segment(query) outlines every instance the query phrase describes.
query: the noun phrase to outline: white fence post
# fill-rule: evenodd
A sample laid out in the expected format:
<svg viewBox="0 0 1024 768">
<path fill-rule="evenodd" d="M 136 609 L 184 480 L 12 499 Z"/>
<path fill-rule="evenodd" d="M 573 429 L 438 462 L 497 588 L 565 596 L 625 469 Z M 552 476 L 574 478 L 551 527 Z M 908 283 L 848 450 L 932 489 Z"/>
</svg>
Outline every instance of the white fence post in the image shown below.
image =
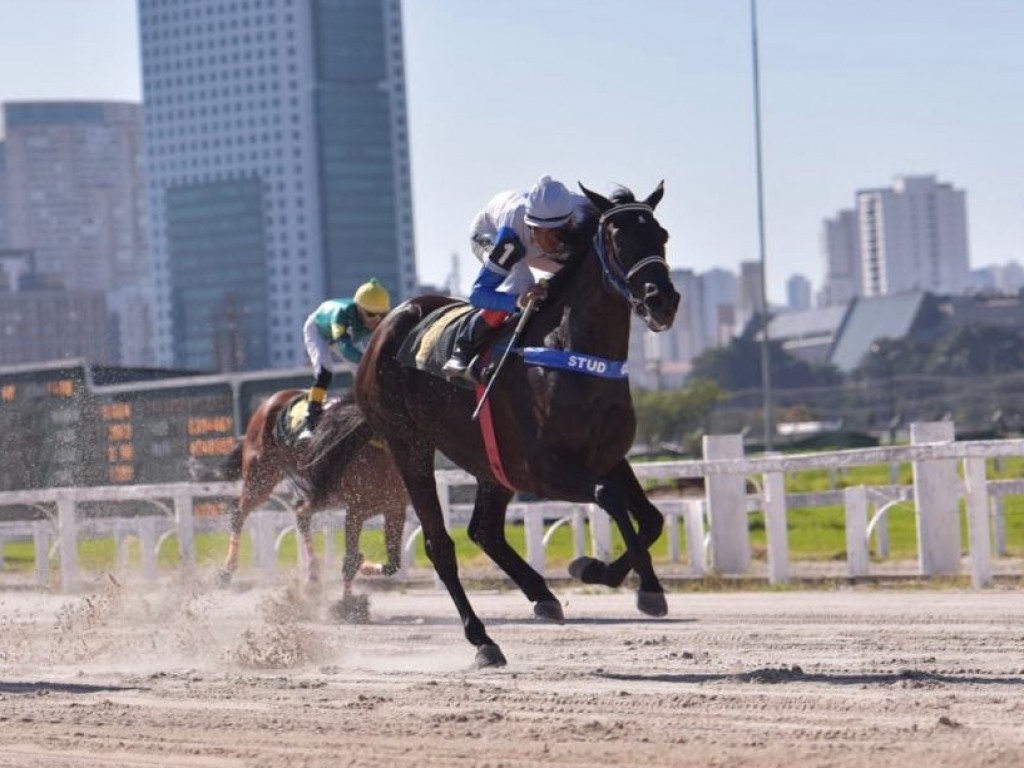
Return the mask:
<svg viewBox="0 0 1024 768">
<path fill-rule="evenodd" d="M 582 557 L 587 554 L 586 547 L 586 532 L 585 528 L 586 514 L 586 508 L 580 505 L 575 505 L 572 511 L 573 554 L 574 559 Z"/>
<path fill-rule="evenodd" d="M 50 571 L 50 522 L 46 520 L 35 520 L 33 524 L 33 538 L 36 562 L 37 585 L 43 587 L 49 583 Z"/>
<path fill-rule="evenodd" d="M 276 573 L 277 567 L 277 553 L 275 547 L 274 516 L 272 512 L 266 511 L 252 513 L 251 535 L 253 543 L 254 557 L 261 579 L 265 581 L 272 581 Z"/>
<path fill-rule="evenodd" d="M 713 569 L 716 573 L 742 575 L 749 570 L 751 558 L 748 521 L 746 505 L 746 478 L 742 475 L 716 475 L 708 475 L 705 481 L 710 522 L 711 557 Z M 741 434 L 731 435 L 704 435 L 703 440 L 703 454 L 705 460 L 743 458 L 743 442 Z"/>
<path fill-rule="evenodd" d="M 867 516 L 868 508 L 866 488 L 862 486 L 844 488 L 844 497 L 846 532 L 846 541 L 848 572 L 851 577 L 859 577 L 868 575 L 869 565 L 869 560 L 867 526 Z"/>
<path fill-rule="evenodd" d="M 788 581 L 788 545 L 787 514 L 784 473 L 771 472 L 763 475 L 764 510 L 768 555 L 769 581 L 772 584 L 781 584 Z"/>
<path fill-rule="evenodd" d="M 1006 525 L 1004 509 L 1004 500 L 1002 496 L 993 496 L 991 499 L 991 507 L 992 523 L 995 552 L 998 557 L 1005 557 L 1007 554 L 1007 548 Z"/>
<path fill-rule="evenodd" d="M 62 494 L 57 500 L 61 581 L 62 591 L 70 592 L 75 589 L 77 582 L 78 559 L 77 554 L 77 528 L 75 516 L 75 502 L 70 496 Z"/>
<path fill-rule="evenodd" d="M 545 575 L 544 521 L 544 512 L 543 505 L 531 505 L 524 509 L 523 516 L 527 561 L 532 568 L 541 576 Z"/>
<path fill-rule="evenodd" d="M 675 563 L 679 563 L 681 559 L 681 553 L 679 537 L 680 535 L 680 516 L 677 512 L 677 505 L 673 502 L 671 513 L 666 513 L 666 533 L 668 537 L 668 550 L 670 562 Z"/>
<path fill-rule="evenodd" d="M 959 500 L 962 492 L 955 459 L 924 460 L 913 461 L 914 495 L 917 512 L 917 524 L 920 570 L 923 575 L 950 575 L 959 573 L 961 552 Z M 910 424 L 911 444 L 952 442 L 954 438 L 954 425 L 950 422 L 924 422 Z"/>
<path fill-rule="evenodd" d="M 688 555 L 691 566 L 696 574 L 704 576 L 707 572 L 707 552 L 705 542 L 706 533 L 704 522 L 704 516 L 707 505 L 705 499 L 687 499 L 684 503 L 684 511 L 686 527 Z"/>
<path fill-rule="evenodd" d="M 188 494 L 180 494 L 173 497 L 176 525 L 181 563 L 187 571 L 195 570 L 196 562 L 196 552 L 194 530 L 193 497 Z"/>
<path fill-rule="evenodd" d="M 972 584 L 976 589 L 990 586 L 992 582 L 991 543 L 988 508 L 988 500 L 985 459 L 981 458 L 966 458 L 963 462 L 969 524 L 970 556 L 972 579 Z"/>
<path fill-rule="evenodd" d="M 610 519 L 605 511 L 595 504 L 588 504 L 587 511 L 590 524 L 591 540 L 592 549 L 594 558 L 607 562 L 611 560 L 611 536 Z"/>
<path fill-rule="evenodd" d="M 139 520 L 139 534 L 143 575 L 148 581 L 156 581 L 158 574 L 158 563 L 156 549 L 157 538 L 156 533 L 156 519 L 150 515 Z"/>
</svg>

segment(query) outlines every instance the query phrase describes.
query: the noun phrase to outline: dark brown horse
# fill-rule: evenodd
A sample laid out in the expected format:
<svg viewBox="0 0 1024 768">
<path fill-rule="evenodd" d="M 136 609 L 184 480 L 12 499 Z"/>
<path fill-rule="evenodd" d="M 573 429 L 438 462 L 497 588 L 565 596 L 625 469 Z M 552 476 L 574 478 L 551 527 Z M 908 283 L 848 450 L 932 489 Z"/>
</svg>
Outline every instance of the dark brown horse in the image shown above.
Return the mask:
<svg viewBox="0 0 1024 768">
<path fill-rule="evenodd" d="M 415 298 L 394 310 L 375 332 L 357 374 L 356 397 L 373 431 L 386 439 L 422 525 L 427 553 L 458 609 L 468 641 L 477 648 L 476 663 L 480 667 L 506 664 L 504 656 L 472 609 L 458 575 L 454 545 L 445 527 L 434 479 L 435 448 L 476 477 L 479 487 L 467 533 L 534 603 L 534 613 L 544 620 L 563 621 L 562 608 L 544 580 L 505 540 L 505 511 L 515 488 L 545 498 L 599 504 L 620 529 L 628 551 L 612 563 L 581 557 L 570 566 L 570 573 L 587 583 L 619 586 L 632 569 L 639 575 L 638 609 L 658 617 L 668 612 L 664 591 L 654 571 L 648 549 L 663 529 L 663 515 L 650 503 L 625 457 L 634 440 L 635 418 L 625 366 L 632 313 L 657 332 L 671 327 L 679 301 L 665 258 L 666 234 L 653 213 L 664 192 L 661 185 L 641 203 L 623 188 L 609 199 L 582 188 L 596 209 L 585 236 L 550 283 L 548 299 L 525 327 L 519 354 L 509 360 L 490 394 L 491 417 L 507 487 L 491 465 L 479 424 L 470 419 L 477 402 L 472 391 L 401 363 L 397 357 L 404 340 L 429 313 L 455 300 L 436 296 Z"/>
<path fill-rule="evenodd" d="M 345 598 L 351 598 L 352 583 L 357 573 L 368 575 L 391 575 L 401 567 L 402 537 L 408 499 L 403 483 L 386 445 L 379 440 L 362 441 L 343 472 L 324 472 L 315 464 L 307 466 L 305 461 L 314 448 L 282 438 L 277 425 L 282 413 L 304 390 L 277 391 L 261 403 L 249 421 L 245 434 L 221 468 L 221 478 L 242 480 L 242 491 L 231 512 L 231 535 L 228 552 L 221 574 L 222 583 L 229 583 L 237 567 L 241 532 L 249 514 L 267 500 L 278 484 L 287 477 L 291 479 L 304 498 L 295 509 L 297 528 L 301 536 L 309 567 L 308 578 L 313 583 L 319 582 L 320 568 L 311 533 L 312 513 L 327 507 L 345 508 L 345 553 L 342 571 Z M 337 434 L 352 432 L 354 426 L 366 421 L 350 394 L 327 408 L 317 430 L 316 443 L 337 442 Z M 364 521 L 383 513 L 387 558 L 386 564 L 365 562 L 359 548 L 359 540 Z"/>
</svg>

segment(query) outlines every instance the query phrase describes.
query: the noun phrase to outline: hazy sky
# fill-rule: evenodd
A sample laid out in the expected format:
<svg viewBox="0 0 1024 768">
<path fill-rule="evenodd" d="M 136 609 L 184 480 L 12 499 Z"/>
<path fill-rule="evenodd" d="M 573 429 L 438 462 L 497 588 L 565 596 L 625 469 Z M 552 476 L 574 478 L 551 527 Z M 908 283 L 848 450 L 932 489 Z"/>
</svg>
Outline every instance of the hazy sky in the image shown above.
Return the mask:
<svg viewBox="0 0 1024 768">
<path fill-rule="evenodd" d="M 529 186 L 542 172 L 607 193 L 619 182 L 645 196 L 662 177 L 668 191 L 658 212 L 671 237 L 668 255 L 673 266 L 704 270 L 757 258 L 749 0 L 404 0 L 417 259 L 421 281 L 442 283 L 457 250 L 466 286 L 478 269 L 466 246 L 468 222 L 489 196 L 500 189 Z M 795 272 L 804 273 L 818 289 L 822 275 L 819 235 L 823 219 L 852 204 L 855 189 L 889 185 L 894 175 L 933 173 L 967 192 L 972 267 L 1024 257 L 1024 0 L 758 0 L 769 293 L 776 301 L 784 296 L 784 281 Z M 0 0 L 0 99 L 141 99 L 134 0 Z"/>
</svg>

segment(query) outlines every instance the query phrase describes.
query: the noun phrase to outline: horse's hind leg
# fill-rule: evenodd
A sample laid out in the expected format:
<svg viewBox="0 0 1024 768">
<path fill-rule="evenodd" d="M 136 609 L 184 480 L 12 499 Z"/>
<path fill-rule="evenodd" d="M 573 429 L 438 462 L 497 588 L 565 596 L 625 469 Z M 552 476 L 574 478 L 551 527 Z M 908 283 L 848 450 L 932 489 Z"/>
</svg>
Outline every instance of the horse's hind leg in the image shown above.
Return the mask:
<svg viewBox="0 0 1024 768">
<path fill-rule="evenodd" d="M 345 552 L 342 569 L 343 585 L 343 598 L 349 598 L 352 593 L 352 585 L 363 561 L 363 556 L 359 547 L 360 539 L 363 523 L 363 513 L 354 503 L 347 506 L 345 517 Z"/>
<path fill-rule="evenodd" d="M 307 562 L 307 579 L 310 585 L 318 585 L 320 581 L 320 566 L 315 547 L 311 530 L 312 510 L 305 506 L 296 509 L 296 526 L 301 538 Z"/>
<path fill-rule="evenodd" d="M 398 572 L 402 567 L 403 537 L 405 526 L 405 518 L 406 502 L 403 500 L 390 503 L 383 513 L 385 545 L 387 556 L 387 563 L 363 562 L 359 565 L 359 573 L 368 576 L 390 576 Z M 372 515 L 368 513 L 364 517 L 368 518 Z"/>
<path fill-rule="evenodd" d="M 564 623 L 564 614 L 560 603 L 550 590 L 543 577 L 524 560 L 509 544 L 505 536 L 505 511 L 513 493 L 501 485 L 480 481 L 478 487 L 475 504 L 467 534 L 517 585 L 530 601 L 534 603 L 534 613 L 539 618 L 560 623 Z"/>
</svg>

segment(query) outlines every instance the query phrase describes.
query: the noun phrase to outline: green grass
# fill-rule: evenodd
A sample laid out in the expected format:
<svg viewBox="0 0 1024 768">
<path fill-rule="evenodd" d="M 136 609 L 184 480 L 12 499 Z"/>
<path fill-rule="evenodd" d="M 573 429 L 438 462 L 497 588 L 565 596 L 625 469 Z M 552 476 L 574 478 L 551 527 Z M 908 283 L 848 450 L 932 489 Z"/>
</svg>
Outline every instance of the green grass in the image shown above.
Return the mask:
<svg viewBox="0 0 1024 768">
<path fill-rule="evenodd" d="M 845 518 L 842 506 L 815 507 L 788 510 L 788 540 L 791 559 L 819 561 L 845 559 Z M 853 485 L 883 485 L 891 482 L 890 468 L 886 465 L 849 468 L 834 476 L 824 469 L 789 474 L 785 480 L 789 493 L 821 491 Z M 888 513 L 890 559 L 913 559 L 917 558 L 916 523 L 912 502 L 895 505 Z M 83 539 L 77 548 L 82 569 L 109 570 L 115 567 L 116 555 L 114 539 Z M 1009 556 L 1024 556 L 1024 495 L 1005 498 L 1004 510 Z M 196 542 L 199 565 L 216 565 L 223 561 L 227 548 L 227 534 L 198 534 Z M 568 563 L 573 558 L 572 533 L 568 526 L 562 526 L 554 534 L 546 552 L 547 563 L 552 570 Z M 35 568 L 34 548 L 30 541 L 6 542 L 3 553 L 5 568 L 14 571 Z M 491 562 L 468 537 L 463 527 L 452 531 L 460 566 L 471 569 Z M 382 561 L 387 559 L 382 530 L 366 530 L 361 536 L 361 548 L 368 559 Z M 763 516 L 757 512 L 749 517 L 753 558 L 763 560 L 766 554 L 766 539 Z M 1004 460 L 998 470 L 994 461 L 989 462 L 989 478 L 1016 478 L 1024 475 L 1023 457 Z M 298 559 L 296 536 L 289 536 L 283 542 L 278 560 L 285 566 L 294 565 Z M 171 568 L 178 562 L 177 540 L 171 537 L 160 550 L 160 567 Z M 522 525 L 509 525 L 506 529 L 507 538 L 514 548 L 525 555 L 525 535 Z M 669 548 L 664 535 L 651 550 L 655 563 L 669 562 Z M 240 560 L 244 567 L 253 564 L 253 553 L 249 537 L 243 535 Z M 127 551 L 129 566 L 139 568 L 141 560 L 137 541 L 131 541 Z M 414 565 L 429 567 L 420 536 L 416 545 Z M 909 484 L 912 479 L 910 464 L 899 466 L 899 483 Z M 334 549 L 339 562 L 343 552 L 344 536 L 339 531 L 335 534 Z M 621 538 L 613 526 L 613 554 L 625 551 Z M 685 526 L 680 525 L 680 552 L 686 561 Z M 324 533 L 315 537 L 317 550 L 322 554 L 325 549 Z M 962 540 L 967 548 L 966 519 L 962 514 Z"/>
</svg>

